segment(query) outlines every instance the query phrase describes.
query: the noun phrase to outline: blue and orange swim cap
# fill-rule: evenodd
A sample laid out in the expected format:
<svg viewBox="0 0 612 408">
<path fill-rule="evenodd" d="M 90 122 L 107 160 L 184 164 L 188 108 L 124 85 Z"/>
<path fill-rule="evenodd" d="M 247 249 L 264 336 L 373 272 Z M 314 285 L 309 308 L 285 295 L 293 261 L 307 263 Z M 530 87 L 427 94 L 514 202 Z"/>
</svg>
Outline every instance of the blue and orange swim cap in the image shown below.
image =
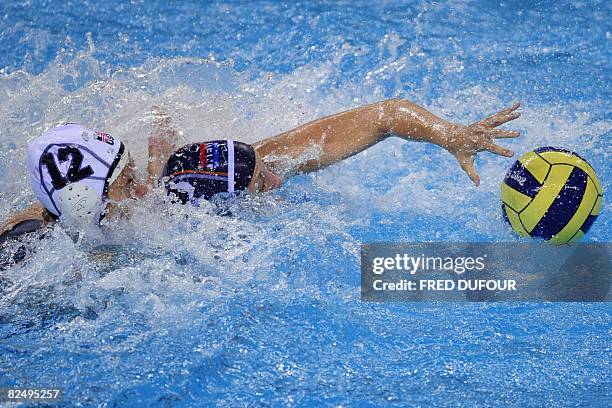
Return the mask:
<svg viewBox="0 0 612 408">
<path fill-rule="evenodd" d="M 253 176 L 256 162 L 255 150 L 251 145 L 231 140 L 217 140 L 183 146 L 170 156 L 163 171 L 162 175 L 168 195 L 173 196 L 179 202 L 186 204 L 187 202 L 196 203 L 201 199 L 209 199 L 219 193 L 233 193 L 247 188 Z"/>
</svg>

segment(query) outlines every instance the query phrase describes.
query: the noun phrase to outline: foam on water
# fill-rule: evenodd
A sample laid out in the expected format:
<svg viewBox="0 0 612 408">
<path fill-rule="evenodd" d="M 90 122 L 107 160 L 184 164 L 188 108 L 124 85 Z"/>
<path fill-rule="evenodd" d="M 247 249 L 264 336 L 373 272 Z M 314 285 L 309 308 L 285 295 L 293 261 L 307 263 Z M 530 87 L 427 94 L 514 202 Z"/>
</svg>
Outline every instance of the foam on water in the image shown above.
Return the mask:
<svg viewBox="0 0 612 408">
<path fill-rule="evenodd" d="M 449 154 L 433 146 L 390 139 L 364 153 L 315 174 L 294 177 L 280 191 L 219 203 L 204 203 L 201 208 L 168 205 L 162 191 L 154 191 L 141 203 L 131 205 L 132 219 L 111 222 L 100 232 L 75 243 L 59 227 L 51 230 L 28 261 L 3 271 L 0 289 L 0 371 L 11 385 L 62 385 L 70 402 L 119 404 L 138 403 L 249 405 L 265 402 L 276 404 L 440 404 L 460 398 L 476 405 L 494 401 L 526 405 L 556 401 L 561 405 L 578 403 L 580 395 L 605 396 L 609 360 L 608 343 L 610 308 L 581 305 L 448 305 L 364 304 L 359 301 L 359 244 L 368 241 L 516 241 L 501 217 L 498 188 L 511 160 L 483 153 L 476 162 L 483 184 L 475 189 Z M 321 116 L 393 96 L 407 97 L 450 119 L 466 124 L 509 104 L 521 93 L 507 94 L 484 80 L 482 85 L 457 86 L 452 79 L 466 75 L 462 54 L 432 55 L 435 38 L 427 34 L 432 4 L 413 8 L 414 38 L 390 29 L 364 47 L 336 34 L 337 45 L 326 59 L 305 62 L 295 69 L 243 70 L 244 60 L 263 58 L 256 48 L 244 47 L 236 51 L 234 63 L 190 57 L 147 57 L 142 64 L 112 69 L 97 56 L 93 38 L 81 51 L 67 48 L 39 73 L 15 70 L 0 77 L 0 130 L 0 218 L 34 201 L 26 181 L 25 154 L 27 143 L 46 129 L 66 121 L 80 122 L 124 139 L 144 174 L 152 105 L 162 106 L 174 119 L 183 143 L 226 137 L 252 143 Z M 521 140 L 500 142 L 520 153 L 542 145 L 563 146 L 585 154 L 600 176 L 604 190 L 609 191 L 610 119 L 598 112 L 589 115 L 593 100 L 550 103 L 524 94 L 523 116 L 511 125 L 524 133 Z M 610 213 L 604 202 L 603 212 L 586 238 L 590 241 L 609 241 Z M 288 11 L 294 22 L 316 26 L 326 15 L 301 21 L 298 11 Z M 456 2 L 453 13 L 462 13 L 462 2 Z M 582 361 L 582 371 L 567 369 Z M 424 66 L 427 72 L 407 80 Z M 447 79 L 436 82 L 440 71 Z"/>
</svg>

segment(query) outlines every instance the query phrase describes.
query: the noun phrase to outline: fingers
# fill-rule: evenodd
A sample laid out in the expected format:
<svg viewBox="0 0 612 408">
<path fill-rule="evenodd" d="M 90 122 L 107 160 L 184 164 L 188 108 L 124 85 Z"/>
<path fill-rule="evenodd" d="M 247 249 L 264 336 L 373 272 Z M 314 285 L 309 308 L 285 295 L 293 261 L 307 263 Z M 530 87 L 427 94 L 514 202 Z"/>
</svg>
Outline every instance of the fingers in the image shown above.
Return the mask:
<svg viewBox="0 0 612 408">
<path fill-rule="evenodd" d="M 519 112 L 513 112 L 508 114 L 504 114 L 500 112 L 488 118 L 484 119 L 482 123 L 489 128 L 493 128 L 501 125 L 508 122 L 516 119 L 520 117 L 521 113 Z"/>
<path fill-rule="evenodd" d="M 510 150 L 497 145 L 496 145 L 492 143 L 487 146 L 487 150 L 493 153 L 503 156 L 508 157 L 512 157 L 514 154 L 514 152 Z"/>
<path fill-rule="evenodd" d="M 457 159 L 461 167 L 467 174 L 472 181 L 478 187 L 480 183 L 480 179 L 474 167 L 474 156 L 465 156 L 463 157 L 458 157 Z"/>
<path fill-rule="evenodd" d="M 513 112 L 516 111 L 520 106 L 520 102 L 515 102 L 511 107 L 507 108 L 504 109 L 498 112 L 498 114 L 505 115 L 509 115 L 513 113 L 519 113 L 517 112 Z"/>
<path fill-rule="evenodd" d="M 521 135 L 519 131 L 515 131 L 498 129 L 490 130 L 490 134 L 495 138 L 515 138 Z"/>
<path fill-rule="evenodd" d="M 502 112 L 510 113 L 514 111 L 520 107 L 520 103 L 521 102 L 517 101 L 511 107 L 504 110 Z"/>
<path fill-rule="evenodd" d="M 510 107 L 500 111 L 493 115 L 482 120 L 480 123 L 490 128 L 496 127 L 515 119 L 519 118 L 522 113 L 516 111 L 520 106 L 520 102 L 516 102 L 515 104 Z"/>
</svg>

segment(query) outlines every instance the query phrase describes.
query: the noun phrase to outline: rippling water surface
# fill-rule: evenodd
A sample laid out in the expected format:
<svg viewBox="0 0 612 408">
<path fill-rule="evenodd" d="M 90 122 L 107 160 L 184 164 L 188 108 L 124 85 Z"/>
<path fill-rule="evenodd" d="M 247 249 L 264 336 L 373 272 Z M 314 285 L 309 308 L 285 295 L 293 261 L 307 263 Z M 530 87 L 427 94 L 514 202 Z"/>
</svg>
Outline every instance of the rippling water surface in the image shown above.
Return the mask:
<svg viewBox="0 0 612 408">
<path fill-rule="evenodd" d="M 218 405 L 222 406 L 289 405 L 379 406 L 384 405 L 576 405 L 610 405 L 610 304 L 365 304 L 359 301 L 359 243 L 374 241 L 515 241 L 500 212 L 498 187 L 511 160 L 482 153 L 476 163 L 484 183 L 475 189 L 448 154 L 431 146 L 390 139 L 364 153 L 318 173 L 292 178 L 282 190 L 227 203 L 234 217 L 220 216 L 212 204 L 198 209 L 163 205 L 160 191 L 150 195 L 129 222 L 114 222 L 99 234 L 76 244 L 58 228 L 48 233 L 28 261 L 0 273 L 0 386 L 63 386 L 67 405 Z M 597 170 L 606 193 L 610 188 L 611 118 L 610 114 L 612 6 L 607 2 L 524 2 L 453 1 L 436 4 L 423 1 L 341 2 L 110 2 L 18 1 L 0 3 L 0 215 L 3 219 L 34 200 L 26 181 L 25 150 L 28 142 L 52 125 L 70 120 L 108 131 L 125 141 L 143 170 L 153 104 L 163 106 L 173 117 L 185 143 L 226 136 L 251 143 L 323 115 L 391 97 L 408 98 L 449 119 L 467 123 L 521 99 L 524 115 L 513 124 L 523 132 L 522 139 L 504 142 L 520 154 L 541 145 L 563 146 L 582 153 Z M 610 213 L 604 201 L 603 211 L 585 240 L 610 242 Z"/>
</svg>

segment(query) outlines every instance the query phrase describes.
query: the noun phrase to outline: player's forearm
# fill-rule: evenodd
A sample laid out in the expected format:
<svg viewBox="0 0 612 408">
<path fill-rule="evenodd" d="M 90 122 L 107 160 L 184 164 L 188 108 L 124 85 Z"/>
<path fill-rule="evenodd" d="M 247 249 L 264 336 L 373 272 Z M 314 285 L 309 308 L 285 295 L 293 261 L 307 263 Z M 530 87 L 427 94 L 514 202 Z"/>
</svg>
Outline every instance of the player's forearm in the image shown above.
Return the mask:
<svg viewBox="0 0 612 408">
<path fill-rule="evenodd" d="M 161 147 L 162 146 L 152 146 L 152 143 L 156 143 L 154 141 L 150 141 L 149 148 L 149 158 L 147 166 L 148 182 L 154 185 L 158 182 L 166 162 L 167 158 L 171 155 L 175 148 L 174 145 Z"/>
<path fill-rule="evenodd" d="M 178 132 L 173 128 L 171 118 L 160 108 L 154 105 L 153 110 L 153 129 L 149 138 L 148 151 L 149 157 L 147 167 L 149 182 L 154 185 L 158 182 L 166 162 L 169 157 L 177 148 Z"/>
<path fill-rule="evenodd" d="M 394 99 L 383 102 L 383 107 L 384 113 L 382 121 L 382 125 L 388 135 L 395 135 L 410 140 L 432 143 L 441 146 L 445 146 L 447 137 L 456 125 L 437 116 L 428 111 L 424 108 L 406 100 Z"/>
<path fill-rule="evenodd" d="M 13 215 L 0 226 L 0 235 L 4 234 L 12 229 L 18 224 L 23 221 L 28 220 L 39 220 L 46 224 L 51 221 L 46 217 L 45 211 L 43 207 L 40 203 L 36 203 L 31 205 L 25 209 Z"/>
<path fill-rule="evenodd" d="M 400 100 L 389 100 L 336 114 L 316 120 L 284 133 L 255 144 L 255 148 L 267 162 L 281 162 L 292 161 L 294 172 L 310 172 L 326 167 L 358 153 L 383 140 L 392 134 L 408 139 L 443 144 L 443 132 L 450 124 L 411 102 Z"/>
</svg>

